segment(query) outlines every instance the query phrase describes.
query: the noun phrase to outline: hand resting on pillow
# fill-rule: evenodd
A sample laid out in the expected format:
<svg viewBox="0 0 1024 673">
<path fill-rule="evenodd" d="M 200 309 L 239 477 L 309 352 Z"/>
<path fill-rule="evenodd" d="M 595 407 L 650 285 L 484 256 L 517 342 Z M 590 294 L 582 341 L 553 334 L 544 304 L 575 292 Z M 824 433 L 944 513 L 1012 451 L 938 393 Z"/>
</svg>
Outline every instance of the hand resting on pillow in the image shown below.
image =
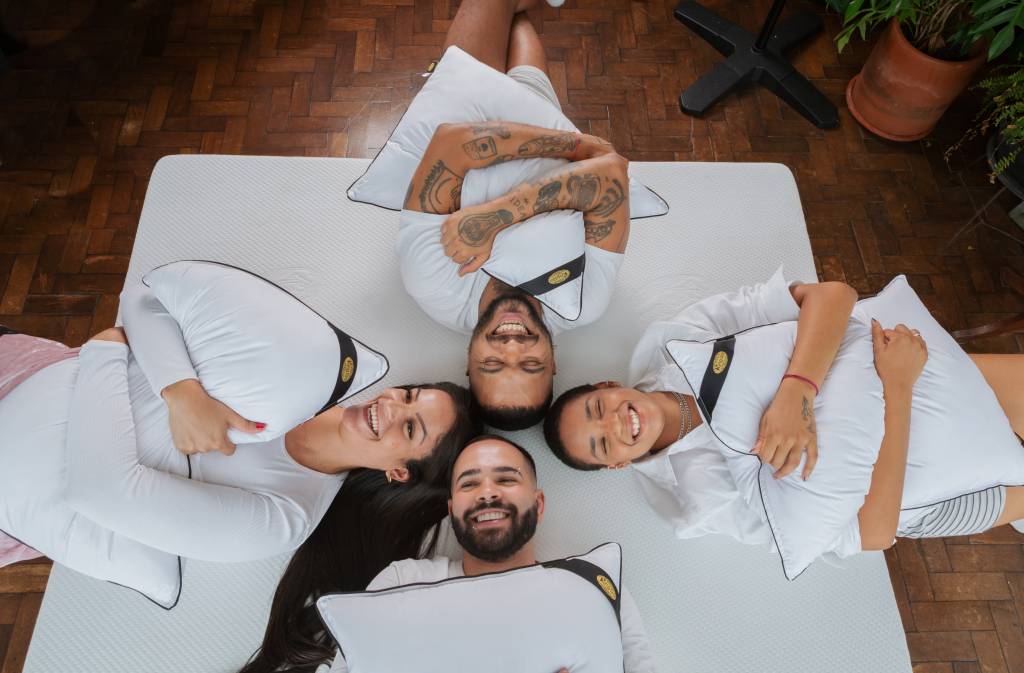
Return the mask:
<svg viewBox="0 0 1024 673">
<path fill-rule="evenodd" d="M 232 428 L 251 434 L 257 434 L 265 429 L 265 424 L 245 419 L 223 403 L 208 394 L 197 379 L 186 379 L 167 386 L 162 390 L 161 395 L 167 404 L 171 434 L 175 445 L 183 454 L 190 455 L 201 453 L 218 452 L 231 456 L 237 447 L 229 440 L 228 430 Z"/>
</svg>

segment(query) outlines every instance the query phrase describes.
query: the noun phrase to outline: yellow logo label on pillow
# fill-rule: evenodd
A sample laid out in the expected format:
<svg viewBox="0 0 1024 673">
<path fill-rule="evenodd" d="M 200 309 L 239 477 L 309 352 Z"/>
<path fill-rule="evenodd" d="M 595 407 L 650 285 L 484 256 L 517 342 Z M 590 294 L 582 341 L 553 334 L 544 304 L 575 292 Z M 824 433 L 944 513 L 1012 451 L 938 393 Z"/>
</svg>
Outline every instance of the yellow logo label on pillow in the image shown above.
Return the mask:
<svg viewBox="0 0 1024 673">
<path fill-rule="evenodd" d="M 549 276 L 548 281 L 549 285 L 557 285 L 566 281 L 569 277 L 571 275 L 569 269 L 561 269 L 554 272 Z"/>
<path fill-rule="evenodd" d="M 341 370 L 341 377 L 342 381 L 347 383 L 353 376 L 355 367 L 355 363 L 351 357 L 346 357 L 343 362 Z"/>
<path fill-rule="evenodd" d="M 617 592 L 615 587 L 611 580 L 606 576 L 602 575 L 598 575 L 596 579 L 597 583 L 613 602 L 617 599 Z"/>
<path fill-rule="evenodd" d="M 729 358 L 726 352 L 720 351 L 714 357 L 712 368 L 713 373 L 717 375 L 721 374 L 727 367 Z"/>
</svg>

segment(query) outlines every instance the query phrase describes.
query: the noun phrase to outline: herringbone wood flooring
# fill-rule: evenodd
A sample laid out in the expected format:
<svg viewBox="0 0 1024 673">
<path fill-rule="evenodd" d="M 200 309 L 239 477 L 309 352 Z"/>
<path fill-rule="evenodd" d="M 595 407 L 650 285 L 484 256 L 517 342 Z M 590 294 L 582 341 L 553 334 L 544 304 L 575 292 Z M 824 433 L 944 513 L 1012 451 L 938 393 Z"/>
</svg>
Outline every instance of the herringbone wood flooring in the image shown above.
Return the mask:
<svg viewBox="0 0 1024 673">
<path fill-rule="evenodd" d="M 423 81 L 419 75 L 436 56 L 457 3 L 453 0 L 0 0 L 0 16 L 8 29 L 30 46 L 0 78 L 0 321 L 20 330 L 74 344 L 112 324 L 149 176 L 158 158 L 175 153 L 228 153 L 366 157 L 375 154 Z M 569 116 L 584 130 L 609 138 L 630 160 L 778 161 L 795 171 L 821 279 L 843 279 L 865 293 L 876 291 L 894 274 L 905 273 L 944 325 L 952 329 L 984 323 L 1022 309 L 1019 301 L 998 285 L 998 270 L 1006 264 L 1024 272 L 1024 248 L 984 228 L 943 251 L 949 236 L 994 192 L 980 163 L 981 144 L 970 145 L 948 168 L 941 157 L 973 114 L 967 97 L 949 113 L 932 139 L 907 145 L 890 144 L 864 134 L 842 106 L 842 89 L 868 53 L 862 44 L 837 57 L 830 40 L 838 28 L 835 17 L 827 17 L 827 30 L 803 50 L 795 61 L 842 109 L 842 127 L 829 133 L 816 130 L 768 94 L 751 90 L 731 98 L 704 121 L 684 117 L 677 108 L 676 95 L 720 57 L 671 18 L 674 0 L 569 0 L 565 9 L 536 11 L 533 17 L 546 47 L 552 80 Z M 917 673 L 1024 672 L 1024 537 L 1007 527 L 976 537 L 900 543 L 886 555 Z M 20 672 L 50 565 L 39 562 L 0 569 L 0 659 L 3 673 Z M 707 4 L 754 30 L 769 3 L 712 0 Z M 1018 353 L 1022 342 L 1011 337 L 978 342 L 973 349 Z M 1009 197 L 988 211 L 987 221 L 1010 231 Z"/>
</svg>

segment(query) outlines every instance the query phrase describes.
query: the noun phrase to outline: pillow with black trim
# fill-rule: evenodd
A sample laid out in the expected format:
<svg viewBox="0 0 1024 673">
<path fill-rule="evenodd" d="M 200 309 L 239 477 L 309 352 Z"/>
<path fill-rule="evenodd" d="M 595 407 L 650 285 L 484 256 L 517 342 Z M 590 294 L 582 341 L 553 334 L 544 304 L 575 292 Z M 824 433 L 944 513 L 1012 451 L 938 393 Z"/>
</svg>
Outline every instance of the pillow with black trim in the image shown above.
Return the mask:
<svg viewBox="0 0 1024 673">
<path fill-rule="evenodd" d="M 914 389 L 911 432 L 902 508 L 906 509 L 936 502 L 999 484 L 1024 484 L 1024 453 L 994 395 L 969 357 L 933 318 L 901 275 L 876 297 L 860 301 L 855 308 L 834 361 L 814 402 L 819 458 L 808 481 L 800 479 L 805 456 L 794 472 L 782 479 L 773 479 L 774 468 L 750 452 L 756 442 L 761 415 L 769 406 L 790 363 L 798 330 L 796 321 L 761 326 L 708 342 L 671 340 L 665 346 L 696 397 L 701 418 L 710 427 L 740 493 L 749 506 L 765 511 L 787 578 L 794 579 L 817 558 L 833 549 L 845 530 L 854 524 L 868 490 L 884 432 L 884 406 L 881 383 L 874 368 L 870 320 L 873 316 L 889 328 L 900 321 L 920 331 L 928 344 L 929 360 Z"/>
<path fill-rule="evenodd" d="M 161 266 L 146 274 L 142 281 L 180 326 L 192 364 L 206 392 L 245 418 L 257 419 L 266 424 L 266 429 L 253 435 L 230 429 L 229 437 L 233 443 L 267 442 L 379 381 L 387 373 L 389 365 L 385 356 L 342 331 L 286 290 L 250 272 L 216 262 L 182 261 Z"/>
<path fill-rule="evenodd" d="M 399 586 L 383 590 L 333 594 L 318 598 L 317 606 L 323 621 L 335 639 L 351 673 L 405 672 L 444 673 L 482 670 L 498 673 L 551 672 L 566 668 L 575 673 L 623 673 L 623 656 L 619 618 L 621 577 L 621 550 L 618 544 L 608 542 L 583 555 L 496 573 Z"/>
<path fill-rule="evenodd" d="M 564 131 L 579 131 L 559 109 L 519 82 L 481 62 L 456 46 L 450 46 L 366 172 L 350 186 L 347 193 L 350 199 L 395 210 L 402 209 L 408 187 L 438 125 L 442 123 L 507 121 Z M 468 171 L 467 179 L 474 174 L 489 184 L 487 191 L 491 199 L 504 194 L 528 179 L 535 178 L 565 163 L 563 159 L 531 158 L 511 161 L 485 168 Z M 663 215 L 669 211 L 667 203 L 647 187 L 630 179 L 630 218 L 639 218 Z"/>
<path fill-rule="evenodd" d="M 586 271 L 584 223 L 581 212 L 563 211 L 538 214 L 499 233 L 495 239 L 490 258 L 482 267 L 482 271 L 537 298 L 543 305 L 566 320 L 577 320 L 583 311 L 583 277 Z"/>
</svg>

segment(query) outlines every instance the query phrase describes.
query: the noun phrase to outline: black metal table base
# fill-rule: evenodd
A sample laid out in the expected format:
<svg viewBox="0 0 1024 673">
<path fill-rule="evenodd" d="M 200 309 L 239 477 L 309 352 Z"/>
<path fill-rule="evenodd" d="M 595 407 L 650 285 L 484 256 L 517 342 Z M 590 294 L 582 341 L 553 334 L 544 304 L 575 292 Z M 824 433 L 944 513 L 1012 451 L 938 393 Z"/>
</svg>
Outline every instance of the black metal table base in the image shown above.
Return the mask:
<svg viewBox="0 0 1024 673">
<path fill-rule="evenodd" d="M 776 28 L 784 0 L 775 1 L 759 36 L 755 36 L 692 0 L 683 0 L 675 9 L 675 17 L 727 57 L 683 92 L 680 97 L 681 108 L 687 114 L 701 116 L 718 101 L 737 87 L 749 82 L 755 82 L 771 91 L 819 128 L 828 129 L 837 127 L 839 122 L 837 108 L 783 57 L 783 52 L 821 29 L 822 22 L 819 16 L 809 12 L 799 12 Z"/>
</svg>

